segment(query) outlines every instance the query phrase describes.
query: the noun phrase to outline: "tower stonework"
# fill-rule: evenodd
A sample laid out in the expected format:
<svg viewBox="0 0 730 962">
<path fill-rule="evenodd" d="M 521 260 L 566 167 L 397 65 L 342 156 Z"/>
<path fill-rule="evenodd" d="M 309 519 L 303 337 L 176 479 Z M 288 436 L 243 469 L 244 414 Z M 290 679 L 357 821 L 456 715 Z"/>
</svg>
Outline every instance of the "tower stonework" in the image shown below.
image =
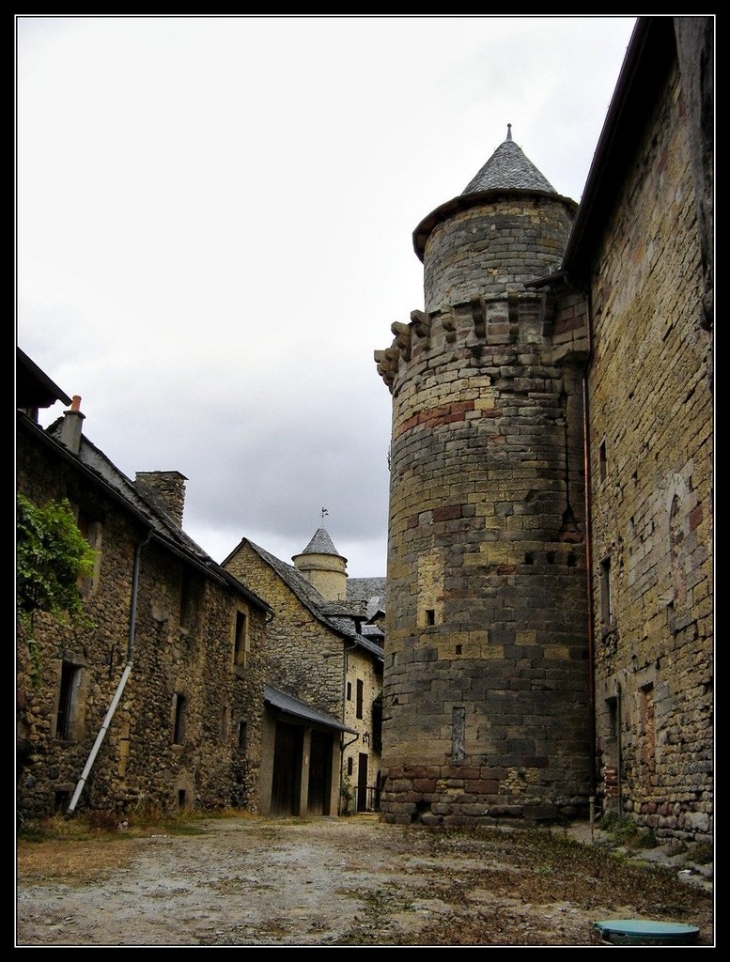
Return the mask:
<svg viewBox="0 0 730 962">
<path fill-rule="evenodd" d="M 388 590 L 383 712 L 383 820 L 399 823 L 493 823 L 500 819 L 533 820 L 585 813 L 591 792 L 591 753 L 584 502 L 582 369 L 587 350 L 580 299 L 561 298 L 561 313 L 555 312 L 551 285 L 540 282 L 558 272 L 577 204 L 557 194 L 510 137 L 503 142 L 461 195 L 433 211 L 414 231 L 414 247 L 424 266 L 425 311 L 413 310 L 409 323 L 392 324 L 392 346 L 374 354 L 378 369 L 393 396 L 387 586 Z"/>
</svg>

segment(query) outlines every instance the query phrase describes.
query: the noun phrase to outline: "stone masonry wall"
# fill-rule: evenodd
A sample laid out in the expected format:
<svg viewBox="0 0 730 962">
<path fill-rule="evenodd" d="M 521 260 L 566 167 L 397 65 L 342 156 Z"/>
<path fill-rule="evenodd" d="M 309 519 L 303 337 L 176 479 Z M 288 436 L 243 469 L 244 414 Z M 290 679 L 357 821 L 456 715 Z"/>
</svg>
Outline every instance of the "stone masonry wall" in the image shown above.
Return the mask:
<svg viewBox="0 0 730 962">
<path fill-rule="evenodd" d="M 408 329 L 394 325 L 396 356 L 384 357 L 380 368 L 393 393 L 386 664 L 384 684 L 384 764 L 387 775 L 382 810 L 387 821 L 466 822 L 540 818 L 586 811 L 590 788 L 590 730 L 588 706 L 587 609 L 583 523 L 582 405 L 579 373 L 566 350 L 556 363 L 551 335 L 556 321 L 549 298 L 513 280 L 519 275 L 517 238 L 511 235 L 506 276 L 515 288 L 483 295 L 469 292 L 470 273 L 443 290 L 452 303 L 426 312 L 414 312 Z M 466 241 L 478 249 L 505 228 L 495 205 L 475 234 L 455 232 L 454 246 Z M 562 200 L 556 198 L 546 232 L 561 220 L 564 245 L 569 223 Z M 447 228 L 438 227 L 440 263 L 470 260 L 458 250 L 449 259 L 442 249 Z M 562 249 L 549 249 L 541 265 L 545 273 L 553 269 Z M 568 531 L 563 524 L 569 506 L 579 526 Z M 525 199 L 523 215 L 531 218 L 537 205 Z M 424 263 L 431 263 L 430 240 Z M 492 234 L 490 217 L 500 226 Z"/>
<path fill-rule="evenodd" d="M 382 672 L 375 669 L 373 655 L 361 649 L 352 649 L 347 652 L 347 679 L 349 686 L 346 690 L 344 723 L 349 728 L 358 732 L 359 736 L 355 741 L 351 734 L 344 734 L 343 774 L 349 783 L 352 793 L 351 809 L 356 805 L 355 791 L 358 781 L 359 755 L 364 754 L 368 759 L 368 786 L 373 787 L 377 785 L 381 769 L 381 753 L 373 738 L 373 701 L 382 691 Z M 363 683 L 362 710 L 362 718 L 357 717 L 357 681 Z M 373 793 L 369 792 L 367 802 L 370 806 L 374 802 Z"/>
<path fill-rule="evenodd" d="M 233 671 L 233 615 L 243 598 L 198 572 L 185 582 L 197 602 L 187 627 L 181 627 L 182 561 L 153 542 L 142 549 L 132 672 L 79 801 L 78 810 L 88 807 L 131 813 L 141 806 L 167 810 L 183 806 L 213 808 L 238 804 L 255 809 L 263 690 L 264 617 L 260 609 L 249 609 L 250 661 L 242 678 Z M 82 587 L 89 627 L 71 628 L 44 614 L 36 615 L 34 627 L 35 646 L 30 646 L 24 627 L 19 625 L 17 643 L 18 731 L 24 747 L 18 766 L 18 811 L 26 818 L 46 816 L 70 800 L 121 679 L 127 659 L 134 553 L 145 532 L 104 492 L 37 440 L 37 428 L 19 423 L 17 440 L 18 489 L 37 503 L 66 497 L 89 520 L 99 558 L 95 579 Z M 57 723 L 62 664 L 77 669 L 79 683 L 70 737 L 60 738 Z M 180 744 L 172 744 L 175 697 L 185 696 L 185 731 Z M 245 719 L 248 725 L 248 746 L 242 752 L 233 720 Z"/>
<path fill-rule="evenodd" d="M 267 680 L 269 684 L 341 720 L 342 716 L 342 705 L 344 641 L 315 618 L 277 574 L 248 544 L 244 543 L 225 564 L 226 569 L 241 580 L 260 597 L 264 598 L 276 614 L 267 627 Z"/>
<path fill-rule="evenodd" d="M 557 204 L 554 198 L 537 196 L 511 196 L 508 191 L 492 199 L 469 207 L 439 224 L 429 237 L 424 254 L 424 286 L 425 310 L 432 311 L 474 296 L 504 295 L 507 290 L 519 290 L 530 280 L 559 268 L 565 245 L 565 241 L 575 210 L 574 202 L 566 200 Z"/>
<path fill-rule="evenodd" d="M 605 234 L 592 285 L 595 354 L 590 373 L 591 455 L 598 737 L 606 807 L 620 809 L 659 835 L 710 841 L 712 830 L 713 756 L 713 571 L 712 538 L 713 417 L 711 335 L 700 327 L 703 281 L 693 182 L 680 79 L 675 70 L 637 151 Z"/>
</svg>

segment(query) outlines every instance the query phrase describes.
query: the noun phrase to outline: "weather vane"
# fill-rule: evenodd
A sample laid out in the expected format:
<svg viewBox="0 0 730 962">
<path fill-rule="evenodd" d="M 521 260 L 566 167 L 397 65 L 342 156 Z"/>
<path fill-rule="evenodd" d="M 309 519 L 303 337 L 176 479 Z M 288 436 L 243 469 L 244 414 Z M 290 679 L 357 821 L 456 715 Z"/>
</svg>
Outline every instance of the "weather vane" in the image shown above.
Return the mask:
<svg viewBox="0 0 730 962">
<path fill-rule="evenodd" d="M 322 507 L 321 510 L 321 518 L 323 519 L 328 515 L 328 511 L 326 507 Z"/>
</svg>

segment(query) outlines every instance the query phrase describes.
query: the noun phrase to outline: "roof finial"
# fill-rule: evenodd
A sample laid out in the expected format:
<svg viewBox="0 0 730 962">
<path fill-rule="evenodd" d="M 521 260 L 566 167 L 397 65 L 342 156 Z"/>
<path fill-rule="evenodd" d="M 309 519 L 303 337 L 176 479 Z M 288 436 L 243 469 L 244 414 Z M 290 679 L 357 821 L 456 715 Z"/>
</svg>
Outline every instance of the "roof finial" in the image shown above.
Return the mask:
<svg viewBox="0 0 730 962">
<path fill-rule="evenodd" d="M 507 134 L 506 138 L 507 142 L 512 140 L 511 129 L 511 123 L 507 123 Z"/>
</svg>

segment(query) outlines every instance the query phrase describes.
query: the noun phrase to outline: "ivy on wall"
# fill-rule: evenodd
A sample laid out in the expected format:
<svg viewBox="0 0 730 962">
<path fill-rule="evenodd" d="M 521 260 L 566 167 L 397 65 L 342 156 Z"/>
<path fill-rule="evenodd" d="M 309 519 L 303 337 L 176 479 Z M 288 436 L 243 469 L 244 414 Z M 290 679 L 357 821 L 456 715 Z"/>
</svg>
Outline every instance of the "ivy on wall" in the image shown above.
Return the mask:
<svg viewBox="0 0 730 962">
<path fill-rule="evenodd" d="M 34 612 L 40 610 L 77 623 L 85 620 L 78 587 L 79 579 L 93 575 L 95 552 L 80 532 L 68 501 L 52 501 L 40 508 L 21 494 L 17 494 L 16 518 L 17 537 L 16 548 L 16 595 L 18 615 L 30 623 Z"/>
</svg>

